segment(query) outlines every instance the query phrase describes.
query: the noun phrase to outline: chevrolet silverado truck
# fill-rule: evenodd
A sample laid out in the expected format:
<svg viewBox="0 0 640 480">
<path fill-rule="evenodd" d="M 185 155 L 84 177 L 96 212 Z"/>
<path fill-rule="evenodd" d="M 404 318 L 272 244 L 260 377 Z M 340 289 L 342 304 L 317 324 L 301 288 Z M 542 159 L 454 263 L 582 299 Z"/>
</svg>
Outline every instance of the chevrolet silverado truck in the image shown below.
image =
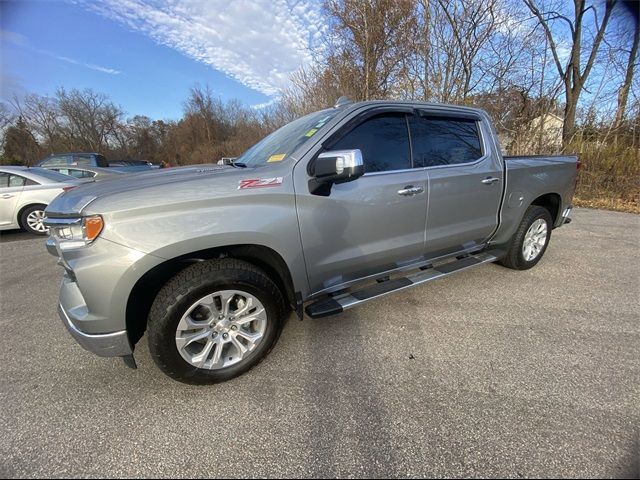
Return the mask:
<svg viewBox="0 0 640 480">
<path fill-rule="evenodd" d="M 104 357 L 123 357 L 128 366 L 135 368 L 134 347 L 146 331 L 151 355 L 159 368 L 173 378 L 188 383 L 215 383 L 237 377 L 262 360 L 274 346 L 290 310 L 300 317 L 323 318 L 386 295 L 490 262 L 497 262 L 511 269 L 526 270 L 536 265 L 545 253 L 553 229 L 568 223 L 579 164 L 575 156 L 503 157 L 491 120 L 483 110 L 427 103 L 374 101 L 340 104 L 293 121 L 256 144 L 228 165 L 200 165 L 139 174 L 132 178 L 107 179 L 66 192 L 47 206 L 45 223 L 51 231 L 46 247 L 64 269 L 57 311 L 70 333 L 85 349 Z"/>
</svg>

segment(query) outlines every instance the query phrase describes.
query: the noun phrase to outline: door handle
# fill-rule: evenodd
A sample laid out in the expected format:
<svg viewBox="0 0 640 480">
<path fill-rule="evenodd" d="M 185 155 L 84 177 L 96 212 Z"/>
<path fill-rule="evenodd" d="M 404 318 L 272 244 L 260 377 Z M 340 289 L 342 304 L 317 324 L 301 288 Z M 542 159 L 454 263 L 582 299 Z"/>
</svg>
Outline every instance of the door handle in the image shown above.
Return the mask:
<svg viewBox="0 0 640 480">
<path fill-rule="evenodd" d="M 422 193 L 424 192 L 424 188 L 419 186 L 420 187 L 415 187 L 411 185 L 409 185 L 404 188 L 397 191 L 398 194 L 404 196 L 411 196 Z"/>
<path fill-rule="evenodd" d="M 2 194 L 1 197 L 3 199 L 8 199 L 13 197 L 15 195 L 9 194 Z"/>
<path fill-rule="evenodd" d="M 492 184 L 500 181 L 500 178 L 494 177 L 488 177 L 484 179 L 483 178 L 482 183 L 485 184 L 490 185 Z"/>
</svg>

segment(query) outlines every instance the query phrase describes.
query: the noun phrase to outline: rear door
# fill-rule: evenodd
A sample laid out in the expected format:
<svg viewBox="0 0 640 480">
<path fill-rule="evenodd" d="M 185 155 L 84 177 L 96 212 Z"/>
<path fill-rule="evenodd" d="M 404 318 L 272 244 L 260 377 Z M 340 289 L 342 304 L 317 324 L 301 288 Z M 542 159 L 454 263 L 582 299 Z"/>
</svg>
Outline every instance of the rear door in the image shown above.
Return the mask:
<svg viewBox="0 0 640 480">
<path fill-rule="evenodd" d="M 296 198 L 299 222 L 308 276 L 312 293 L 316 293 L 372 275 L 417 261 L 424 252 L 424 239 L 427 202 L 427 179 L 425 170 L 413 168 L 407 116 L 404 112 L 387 111 L 354 122 L 355 126 L 336 134 L 323 144 L 323 151 L 350 149 L 361 149 L 365 170 L 365 175 L 354 181 L 333 186 L 329 197 L 310 194 L 306 166 L 296 168 Z M 413 193 L 407 193 L 407 189 L 413 189 Z"/>
<path fill-rule="evenodd" d="M 497 227 L 498 213 L 502 195 L 503 171 L 501 161 L 490 146 L 490 132 L 485 129 L 480 117 L 470 114 L 445 114 L 438 112 L 421 111 L 412 118 L 411 127 L 414 163 L 425 167 L 429 177 L 429 199 L 426 230 L 426 253 L 431 258 L 455 252 L 472 249 L 484 243 Z"/>
</svg>

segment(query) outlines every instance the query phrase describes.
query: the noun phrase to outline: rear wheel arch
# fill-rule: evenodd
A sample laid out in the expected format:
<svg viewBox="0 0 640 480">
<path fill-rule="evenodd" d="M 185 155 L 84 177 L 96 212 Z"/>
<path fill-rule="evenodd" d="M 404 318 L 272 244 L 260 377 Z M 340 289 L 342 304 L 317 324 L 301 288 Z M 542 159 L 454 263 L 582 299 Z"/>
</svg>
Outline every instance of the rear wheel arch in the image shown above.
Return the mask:
<svg viewBox="0 0 640 480">
<path fill-rule="evenodd" d="M 291 304 L 295 304 L 295 295 L 293 281 L 288 267 L 282 256 L 271 248 L 261 245 L 240 244 L 218 247 L 194 252 L 170 259 L 154 267 L 139 278 L 129 293 L 126 309 L 126 325 L 129 338 L 132 344 L 137 343 L 143 335 L 147 326 L 147 318 L 152 305 L 157 295 L 165 284 L 178 273 L 194 263 L 217 258 L 234 258 L 248 262 L 263 270 L 276 284 L 281 291 L 285 299 Z"/>
<path fill-rule="evenodd" d="M 562 200 L 560 195 L 556 193 L 548 193 L 538 197 L 530 203 L 533 205 L 540 206 L 547 209 L 551 215 L 552 221 L 552 225 L 555 226 L 557 221 L 559 217 Z"/>
</svg>

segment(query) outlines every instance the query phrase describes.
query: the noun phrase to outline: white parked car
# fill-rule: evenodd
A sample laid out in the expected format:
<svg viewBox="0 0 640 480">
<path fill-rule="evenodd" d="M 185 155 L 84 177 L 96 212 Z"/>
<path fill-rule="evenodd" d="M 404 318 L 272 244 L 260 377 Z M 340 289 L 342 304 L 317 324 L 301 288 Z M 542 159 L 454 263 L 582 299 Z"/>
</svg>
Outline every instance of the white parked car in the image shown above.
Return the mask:
<svg viewBox="0 0 640 480">
<path fill-rule="evenodd" d="M 21 228 L 33 234 L 46 235 L 47 229 L 43 223 L 45 207 L 59 194 L 78 185 L 78 181 L 72 177 L 53 171 L 36 167 L 32 168 L 16 166 L 0 166 L 0 230 Z"/>
</svg>

